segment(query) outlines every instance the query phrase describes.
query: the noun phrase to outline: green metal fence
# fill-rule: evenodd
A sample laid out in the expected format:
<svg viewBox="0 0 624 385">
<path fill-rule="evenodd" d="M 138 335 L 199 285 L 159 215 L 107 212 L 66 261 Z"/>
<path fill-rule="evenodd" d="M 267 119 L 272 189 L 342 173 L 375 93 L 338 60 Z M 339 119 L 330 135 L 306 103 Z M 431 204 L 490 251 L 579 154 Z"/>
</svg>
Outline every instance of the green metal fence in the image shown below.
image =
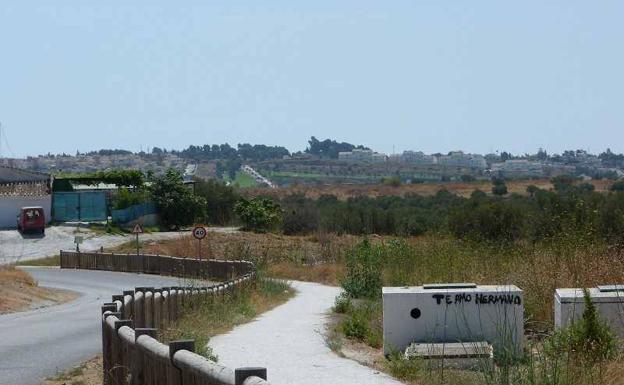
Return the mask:
<svg viewBox="0 0 624 385">
<path fill-rule="evenodd" d="M 106 196 L 106 192 L 100 191 L 84 191 L 79 192 L 53 192 L 53 219 L 58 222 L 79 221 L 103 221 L 107 220 L 108 214 L 108 209 Z"/>
</svg>

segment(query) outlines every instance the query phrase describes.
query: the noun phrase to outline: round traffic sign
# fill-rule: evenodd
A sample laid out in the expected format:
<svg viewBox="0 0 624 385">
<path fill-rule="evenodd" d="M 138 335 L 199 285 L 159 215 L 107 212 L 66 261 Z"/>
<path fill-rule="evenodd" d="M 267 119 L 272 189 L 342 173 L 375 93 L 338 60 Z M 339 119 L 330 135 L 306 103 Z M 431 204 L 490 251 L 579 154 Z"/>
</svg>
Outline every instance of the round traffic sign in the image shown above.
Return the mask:
<svg viewBox="0 0 624 385">
<path fill-rule="evenodd" d="M 192 231 L 193 235 L 195 238 L 200 240 L 206 237 L 207 233 L 206 229 L 204 227 L 200 226 L 196 226 Z"/>
</svg>

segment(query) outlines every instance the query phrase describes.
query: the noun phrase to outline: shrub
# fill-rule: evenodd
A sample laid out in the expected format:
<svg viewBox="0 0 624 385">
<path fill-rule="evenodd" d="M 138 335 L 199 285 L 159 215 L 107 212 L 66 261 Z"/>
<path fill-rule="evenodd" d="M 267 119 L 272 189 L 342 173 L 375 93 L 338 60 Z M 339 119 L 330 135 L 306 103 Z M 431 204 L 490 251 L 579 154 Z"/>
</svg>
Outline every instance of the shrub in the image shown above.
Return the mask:
<svg viewBox="0 0 624 385">
<path fill-rule="evenodd" d="M 359 341 L 364 341 L 369 333 L 369 329 L 367 321 L 361 313 L 355 313 L 350 315 L 349 317 L 342 321 L 341 327 L 343 332 L 346 337 L 358 340 Z"/>
<path fill-rule="evenodd" d="M 611 185 L 610 190 L 616 192 L 624 192 L 624 180 L 620 180 L 620 181 L 615 182 Z"/>
<path fill-rule="evenodd" d="M 351 300 L 348 296 L 341 294 L 335 298 L 335 304 L 333 309 L 335 313 L 343 314 L 347 313 L 352 310 L 353 306 L 352 305 Z"/>
<path fill-rule="evenodd" d="M 374 298 L 379 296 L 381 292 L 382 282 L 382 258 L 380 249 L 371 245 L 369 239 L 364 239 L 347 253 L 346 260 L 345 276 L 340 281 L 343 288 L 348 296 L 352 298 Z"/>
<path fill-rule="evenodd" d="M 150 191 L 153 201 L 157 205 L 161 220 L 167 227 L 179 228 L 180 226 L 194 223 L 196 219 L 204 217 L 206 203 L 204 199 L 195 195 L 191 190 L 184 185 L 182 177 L 180 173 L 170 168 L 162 177 L 154 178 L 150 187 Z"/>
<path fill-rule="evenodd" d="M 199 196 L 203 197 L 206 201 L 206 223 L 212 223 L 220 225 L 225 225 L 232 222 L 234 215 L 233 211 L 235 205 L 239 198 L 237 191 L 231 186 L 229 186 L 222 182 L 214 179 L 208 180 L 195 180 L 195 193 Z"/>
<path fill-rule="evenodd" d="M 143 189 L 137 189 L 136 191 L 132 191 L 124 187 L 120 187 L 116 192 L 113 197 L 113 209 L 123 209 L 149 201 L 150 197 L 147 191 Z"/>
<path fill-rule="evenodd" d="M 235 213 L 243 222 L 246 229 L 258 232 L 265 232 L 278 224 L 282 215 L 280 206 L 269 198 L 257 197 L 249 200 L 242 198 L 237 202 L 234 208 Z"/>
<path fill-rule="evenodd" d="M 401 179 L 397 176 L 391 176 L 393 177 L 382 178 L 381 182 L 385 185 L 395 187 L 397 187 L 401 185 Z"/>
<path fill-rule="evenodd" d="M 613 358 L 617 352 L 617 346 L 616 337 L 605 322 L 599 318 L 596 308 L 592 301 L 588 290 L 584 288 L 584 309 L 581 319 L 572 323 L 569 327 L 560 330 L 555 333 L 547 343 L 548 354 L 553 356 L 558 357 L 566 353 L 582 357 L 586 363 L 591 364 Z"/>
<path fill-rule="evenodd" d="M 504 183 L 502 184 L 496 184 L 492 186 L 492 194 L 500 196 L 505 195 L 509 192 L 508 191 L 507 187 Z"/>
</svg>

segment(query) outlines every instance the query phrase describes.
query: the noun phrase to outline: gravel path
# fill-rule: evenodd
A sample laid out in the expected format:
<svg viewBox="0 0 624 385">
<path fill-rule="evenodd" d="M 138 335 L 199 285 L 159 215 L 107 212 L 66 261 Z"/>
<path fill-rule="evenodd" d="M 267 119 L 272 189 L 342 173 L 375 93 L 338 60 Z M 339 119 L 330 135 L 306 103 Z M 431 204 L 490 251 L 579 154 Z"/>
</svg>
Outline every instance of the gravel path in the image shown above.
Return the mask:
<svg viewBox="0 0 624 385">
<path fill-rule="evenodd" d="M 230 367 L 257 366 L 266 367 L 269 382 L 273 385 L 325 385 L 400 385 L 401 383 L 382 373 L 351 360 L 339 357 L 326 346 L 323 334 L 327 315 L 334 303 L 334 299 L 341 289 L 314 283 L 292 282 L 293 286 L 298 292 L 295 298 L 280 306 L 261 315 L 256 321 L 237 327 L 229 333 L 212 338 L 209 344 L 218 356 L 220 363 Z"/>
</svg>

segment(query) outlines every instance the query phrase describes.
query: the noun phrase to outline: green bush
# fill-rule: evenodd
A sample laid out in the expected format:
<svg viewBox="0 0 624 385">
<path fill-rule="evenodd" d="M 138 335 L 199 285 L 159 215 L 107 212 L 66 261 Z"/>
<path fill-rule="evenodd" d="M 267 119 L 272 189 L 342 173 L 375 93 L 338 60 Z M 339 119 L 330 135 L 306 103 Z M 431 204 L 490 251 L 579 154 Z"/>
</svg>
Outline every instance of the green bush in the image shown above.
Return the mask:
<svg viewBox="0 0 624 385">
<path fill-rule="evenodd" d="M 144 189 L 139 189 L 132 191 L 127 188 L 121 187 L 116 192 L 113 197 L 113 209 L 124 209 L 136 205 L 147 202 L 150 200 L 149 192 Z"/>
<path fill-rule="evenodd" d="M 349 312 L 352 310 L 353 306 L 349 297 L 341 294 L 335 298 L 335 304 L 333 309 L 335 313 L 344 314 Z"/>
<path fill-rule="evenodd" d="M 559 357 L 565 354 L 569 354 L 582 357 L 584 362 L 591 364 L 613 358 L 617 353 L 617 346 L 616 337 L 610 329 L 606 322 L 600 319 L 595 306 L 591 300 L 588 289 L 584 289 L 584 310 L 581 319 L 574 322 L 568 327 L 557 331 L 547 342 L 547 352 L 554 357 Z"/>
<path fill-rule="evenodd" d="M 234 217 L 233 209 L 236 203 L 239 199 L 239 195 L 235 189 L 218 180 L 212 179 L 206 181 L 200 180 L 195 180 L 195 194 L 205 199 L 206 203 L 206 218 L 205 222 L 220 225 L 226 225 L 231 223 Z"/>
<path fill-rule="evenodd" d="M 345 274 L 340 281 L 346 295 L 352 298 L 375 298 L 380 296 L 382 284 L 382 253 L 379 246 L 373 246 L 368 239 L 364 239 L 350 250 L 346 256 L 346 265 Z"/>
<path fill-rule="evenodd" d="M 264 232 L 269 230 L 277 225 L 281 221 L 282 215 L 281 209 L 279 205 L 270 199 L 259 197 L 248 199 L 242 198 L 235 204 L 234 211 L 239 218 L 243 221 L 246 229 L 258 232 Z"/>
<path fill-rule="evenodd" d="M 367 319 L 360 313 L 355 313 L 350 315 L 349 317 L 342 321 L 341 327 L 343 332 L 346 337 L 358 340 L 359 341 L 365 341 L 366 337 L 370 332 Z"/>
<path fill-rule="evenodd" d="M 180 173 L 170 168 L 163 176 L 154 178 L 150 187 L 151 196 L 158 209 L 162 223 L 166 226 L 172 228 L 178 228 L 183 225 L 193 224 L 199 218 L 204 218 L 206 202 L 202 197 L 197 196 L 183 183 L 183 179 Z"/>
</svg>

